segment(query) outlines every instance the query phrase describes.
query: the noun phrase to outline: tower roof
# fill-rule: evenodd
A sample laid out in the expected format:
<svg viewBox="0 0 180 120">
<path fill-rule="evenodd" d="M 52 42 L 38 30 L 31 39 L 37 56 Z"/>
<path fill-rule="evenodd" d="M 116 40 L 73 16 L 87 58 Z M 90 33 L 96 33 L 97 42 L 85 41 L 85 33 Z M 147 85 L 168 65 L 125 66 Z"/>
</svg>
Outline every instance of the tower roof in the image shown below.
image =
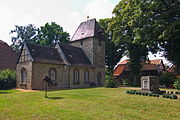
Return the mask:
<svg viewBox="0 0 180 120">
<path fill-rule="evenodd" d="M 103 30 L 100 26 L 96 20 L 97 19 L 90 19 L 92 20 L 88 20 L 86 21 L 81 23 L 75 32 L 73 36 L 70 41 L 72 42 L 74 41 L 83 39 L 92 37 L 96 37 L 102 39 L 103 39 Z"/>
</svg>

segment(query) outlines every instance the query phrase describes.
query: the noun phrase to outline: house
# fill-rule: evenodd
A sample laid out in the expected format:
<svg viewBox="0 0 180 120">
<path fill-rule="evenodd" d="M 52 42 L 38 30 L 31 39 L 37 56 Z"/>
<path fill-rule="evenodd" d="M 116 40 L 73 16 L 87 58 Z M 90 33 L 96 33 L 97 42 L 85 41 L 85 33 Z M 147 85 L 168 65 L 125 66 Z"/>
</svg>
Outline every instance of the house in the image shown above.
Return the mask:
<svg viewBox="0 0 180 120">
<path fill-rule="evenodd" d="M 165 66 L 162 60 L 161 59 L 158 59 L 154 60 L 150 60 L 140 64 L 142 65 L 141 72 L 141 76 L 159 76 L 164 70 L 165 72 Z M 120 80 L 121 79 L 131 79 L 131 73 L 129 68 L 128 65 L 129 60 L 124 60 L 120 62 L 119 62 L 115 69 L 113 73 L 113 75 L 115 78 Z"/>
<path fill-rule="evenodd" d="M 16 52 L 14 51 L 13 50 L 8 44 L 1 40 L 0 41 L 0 70 L 8 69 L 15 70 L 16 70 L 16 66 L 17 56 Z"/>
<path fill-rule="evenodd" d="M 100 86 L 104 86 L 105 72 L 105 43 L 103 39 L 103 31 L 95 19 L 91 19 L 81 23 L 74 34 L 70 41 L 70 44 L 60 43 L 56 43 L 55 47 L 51 48 L 52 47 L 45 47 L 29 43 L 25 43 L 22 47 L 20 54 L 18 58 L 17 67 L 17 87 L 23 89 L 28 89 L 45 90 L 45 83 L 42 78 L 47 75 L 58 84 L 55 86 L 49 86 L 49 89 L 77 88 L 83 88 L 90 87 L 93 85 Z"/>
</svg>

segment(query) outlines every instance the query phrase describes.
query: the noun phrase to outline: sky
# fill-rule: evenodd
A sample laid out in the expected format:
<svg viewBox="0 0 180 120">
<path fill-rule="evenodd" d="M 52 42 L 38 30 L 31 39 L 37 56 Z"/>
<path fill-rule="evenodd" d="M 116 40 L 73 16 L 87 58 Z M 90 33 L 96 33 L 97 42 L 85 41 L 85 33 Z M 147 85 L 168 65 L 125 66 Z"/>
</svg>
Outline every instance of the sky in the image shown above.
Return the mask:
<svg viewBox="0 0 180 120">
<path fill-rule="evenodd" d="M 45 25 L 45 23 L 50 22 L 55 22 L 61 26 L 63 27 L 64 31 L 69 32 L 71 37 L 72 36 L 80 23 L 87 20 L 87 16 L 91 17 L 90 18 L 90 19 L 95 18 L 97 19 L 108 18 L 112 17 L 112 11 L 115 6 L 119 1 L 120 0 L 0 0 L 0 39 L 6 42 L 10 45 L 11 43 L 11 39 L 12 35 L 9 34 L 11 30 L 15 29 L 14 25 L 24 25 L 33 24 L 37 27 Z"/>
<path fill-rule="evenodd" d="M 37 27 L 45 25 L 45 23 L 49 22 L 55 22 L 61 26 L 63 27 L 64 31 L 69 32 L 71 37 L 81 22 L 86 21 L 88 15 L 91 19 L 96 18 L 96 20 L 113 17 L 112 16 L 112 12 L 113 8 L 117 5 L 120 0 L 0 0 L 0 40 L 2 40 L 11 45 L 11 39 L 12 35 L 9 34 L 11 30 L 15 29 L 14 25 L 23 25 L 33 24 Z M 152 54 L 148 56 L 151 59 L 164 59 L 165 62 L 168 62 L 162 57 L 159 56 L 161 55 L 155 55 L 158 57 L 154 57 Z"/>
</svg>

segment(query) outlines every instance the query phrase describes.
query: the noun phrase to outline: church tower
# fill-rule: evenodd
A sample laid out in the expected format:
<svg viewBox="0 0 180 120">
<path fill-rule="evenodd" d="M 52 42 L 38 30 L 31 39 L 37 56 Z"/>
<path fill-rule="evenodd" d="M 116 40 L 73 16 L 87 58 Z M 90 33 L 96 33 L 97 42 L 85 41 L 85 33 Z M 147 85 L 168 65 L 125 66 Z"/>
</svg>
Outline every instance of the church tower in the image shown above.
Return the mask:
<svg viewBox="0 0 180 120">
<path fill-rule="evenodd" d="M 103 35 L 103 30 L 100 26 L 96 20 L 97 19 L 92 19 L 81 23 L 70 41 L 70 44 L 73 46 L 75 46 L 83 49 L 86 55 L 89 59 L 90 60 L 92 65 L 95 67 L 95 71 L 94 75 L 96 76 L 95 79 L 97 79 L 98 82 L 95 84 L 99 85 L 103 85 L 104 84 L 105 68 L 105 43 Z"/>
</svg>

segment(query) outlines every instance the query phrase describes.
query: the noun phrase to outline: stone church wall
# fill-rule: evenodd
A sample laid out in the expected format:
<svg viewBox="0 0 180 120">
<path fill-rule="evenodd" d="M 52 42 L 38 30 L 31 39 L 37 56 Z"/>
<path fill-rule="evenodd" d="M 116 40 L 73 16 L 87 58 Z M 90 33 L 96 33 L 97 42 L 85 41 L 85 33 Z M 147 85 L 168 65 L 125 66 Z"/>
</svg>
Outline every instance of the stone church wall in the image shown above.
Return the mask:
<svg viewBox="0 0 180 120">
<path fill-rule="evenodd" d="M 31 61 L 27 61 L 22 63 L 17 64 L 16 71 L 16 80 L 17 88 L 30 89 L 31 89 L 32 83 L 31 85 L 32 75 L 32 62 Z M 21 81 L 22 77 L 21 79 L 21 72 L 22 68 L 25 68 L 27 72 L 27 80 L 26 84 L 22 84 Z"/>
<path fill-rule="evenodd" d="M 88 84 L 91 83 L 95 82 L 94 79 L 95 81 L 94 76 L 94 68 L 90 68 L 80 67 L 75 67 L 71 66 L 69 72 L 69 83 L 70 81 L 69 85 L 70 83 L 70 88 L 83 88 L 90 87 L 90 84 Z M 74 70 L 78 70 L 79 72 L 79 83 L 74 83 Z M 89 72 L 89 83 L 86 83 L 85 84 L 84 77 L 84 71 L 86 70 L 90 71 Z"/>
<path fill-rule="evenodd" d="M 52 67 L 53 68 L 56 70 L 56 76 L 57 80 L 56 78 L 57 85 L 56 87 L 54 86 L 49 86 L 48 89 L 59 89 L 66 88 L 66 78 L 67 74 L 66 76 L 67 71 L 66 71 L 64 66 L 62 65 L 51 64 L 37 63 L 33 63 L 33 76 L 32 81 L 33 87 L 31 88 L 35 89 L 39 89 L 41 90 L 45 89 L 45 81 L 44 83 L 43 78 L 45 75 L 49 75 L 49 71 Z"/>
<path fill-rule="evenodd" d="M 84 51 L 87 57 L 88 57 L 92 64 L 93 64 L 94 60 L 93 62 L 93 50 L 92 52 L 93 48 L 93 38 L 86 38 L 88 39 L 78 40 L 80 41 L 71 42 L 71 45 L 77 47 L 82 48 Z"/>
</svg>

